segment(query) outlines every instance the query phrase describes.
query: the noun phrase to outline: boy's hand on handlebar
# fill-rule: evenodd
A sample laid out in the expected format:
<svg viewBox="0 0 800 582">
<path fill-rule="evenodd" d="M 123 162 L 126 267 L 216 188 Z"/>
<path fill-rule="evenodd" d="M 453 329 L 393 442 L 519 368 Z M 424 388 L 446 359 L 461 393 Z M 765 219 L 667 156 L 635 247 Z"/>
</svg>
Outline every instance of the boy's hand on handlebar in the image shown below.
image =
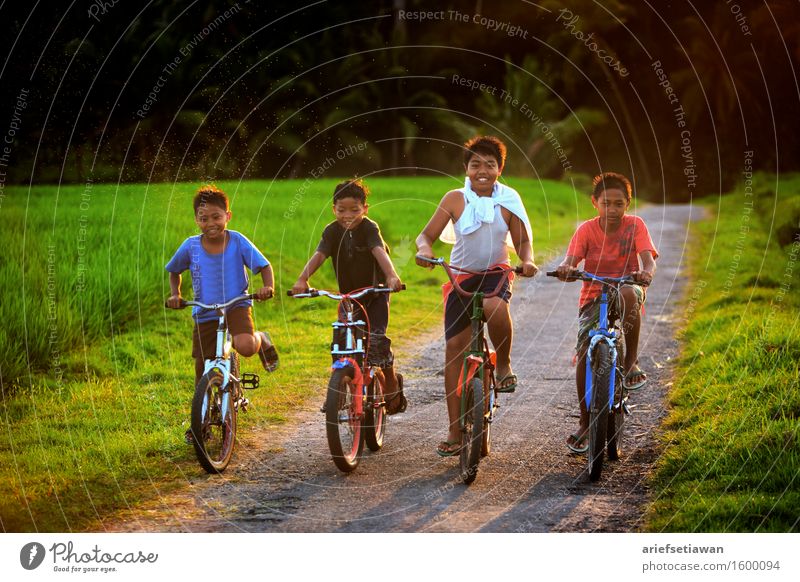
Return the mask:
<svg viewBox="0 0 800 582">
<path fill-rule="evenodd" d="M 418 266 L 426 268 L 431 270 L 435 268 L 435 264 L 431 263 L 418 257 L 424 257 L 434 259 L 435 257 L 431 250 L 425 250 L 423 249 L 418 251 L 417 256 L 415 256 L 415 261 Z"/>
<path fill-rule="evenodd" d="M 387 278 L 386 283 L 386 287 L 390 288 L 392 291 L 397 292 L 402 290 L 403 286 L 402 282 L 400 278 L 396 276 Z"/>
<path fill-rule="evenodd" d="M 631 277 L 638 283 L 647 286 L 652 282 L 653 276 L 651 272 L 644 270 L 640 271 L 635 271 L 631 273 Z"/>
<path fill-rule="evenodd" d="M 273 287 L 268 286 L 264 286 L 259 289 L 255 292 L 256 298 L 259 301 L 264 301 L 273 297 L 274 295 L 274 291 Z"/>
<path fill-rule="evenodd" d="M 556 270 L 557 276 L 559 280 L 566 281 L 573 281 L 577 279 L 576 274 L 579 270 L 572 266 L 564 264 L 558 266 Z"/>
<path fill-rule="evenodd" d="M 308 282 L 302 279 L 298 279 L 291 289 L 291 294 L 293 295 L 306 293 L 309 289 Z"/>
<path fill-rule="evenodd" d="M 522 271 L 521 275 L 525 277 L 534 277 L 538 273 L 539 269 L 533 261 L 525 261 L 521 263 Z"/>
<path fill-rule="evenodd" d="M 183 308 L 182 298 L 179 294 L 177 295 L 173 295 L 168 298 L 166 302 L 166 307 L 173 309 L 179 309 Z"/>
</svg>

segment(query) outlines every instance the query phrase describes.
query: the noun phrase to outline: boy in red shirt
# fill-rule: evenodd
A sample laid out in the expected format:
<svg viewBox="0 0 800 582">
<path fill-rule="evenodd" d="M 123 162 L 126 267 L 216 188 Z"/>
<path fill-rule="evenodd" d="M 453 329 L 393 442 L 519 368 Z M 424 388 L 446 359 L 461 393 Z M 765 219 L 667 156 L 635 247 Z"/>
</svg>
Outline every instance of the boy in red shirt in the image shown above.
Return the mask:
<svg viewBox="0 0 800 582">
<path fill-rule="evenodd" d="M 638 365 L 638 345 L 642 308 L 646 298 L 645 287 L 651 283 L 656 268 L 655 261 L 658 254 L 644 221 L 637 216 L 625 214 L 631 202 L 632 188 L 630 181 L 621 174 L 606 172 L 593 179 L 592 205 L 598 210 L 598 216 L 580 225 L 571 240 L 564 261 L 557 269 L 558 277 L 564 281 L 570 280 L 580 262 L 585 260 L 584 271 L 600 276 L 615 277 L 631 275 L 638 284 L 623 285 L 616 300 L 610 297 L 610 320 L 621 317 L 625 339 L 624 383 L 628 390 L 637 390 L 645 385 L 647 377 Z M 598 324 L 601 287 L 600 283 L 584 281 L 579 302 L 579 331 L 578 336 L 576 381 L 580 410 L 580 430 L 567 438 L 567 447 L 574 452 L 581 453 L 588 451 L 588 437 L 589 415 L 584 399 L 586 354 L 589 343 L 588 332 Z"/>
</svg>

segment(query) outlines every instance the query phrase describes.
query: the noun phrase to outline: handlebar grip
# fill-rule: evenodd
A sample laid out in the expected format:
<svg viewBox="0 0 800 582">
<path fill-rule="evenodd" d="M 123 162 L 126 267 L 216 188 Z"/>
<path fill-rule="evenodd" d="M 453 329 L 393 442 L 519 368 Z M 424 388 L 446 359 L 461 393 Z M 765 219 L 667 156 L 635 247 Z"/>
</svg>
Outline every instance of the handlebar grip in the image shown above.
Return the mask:
<svg viewBox="0 0 800 582">
<path fill-rule="evenodd" d="M 548 271 L 547 273 L 546 271 L 546 276 L 552 277 L 556 277 L 558 276 L 557 271 Z"/>
<path fill-rule="evenodd" d="M 181 298 L 180 306 L 179 309 L 182 309 L 188 306 L 185 299 Z M 164 306 L 166 308 L 170 308 L 167 301 L 165 301 Z"/>
<path fill-rule="evenodd" d="M 402 284 L 400 290 L 406 290 L 407 288 L 408 287 L 404 284 Z"/>
<path fill-rule="evenodd" d="M 292 290 L 287 290 L 287 296 L 292 297 L 293 295 L 293 294 Z"/>
<path fill-rule="evenodd" d="M 513 269 L 513 272 L 517 274 L 522 274 L 523 272 L 523 268 L 520 266 L 518 266 Z"/>
</svg>

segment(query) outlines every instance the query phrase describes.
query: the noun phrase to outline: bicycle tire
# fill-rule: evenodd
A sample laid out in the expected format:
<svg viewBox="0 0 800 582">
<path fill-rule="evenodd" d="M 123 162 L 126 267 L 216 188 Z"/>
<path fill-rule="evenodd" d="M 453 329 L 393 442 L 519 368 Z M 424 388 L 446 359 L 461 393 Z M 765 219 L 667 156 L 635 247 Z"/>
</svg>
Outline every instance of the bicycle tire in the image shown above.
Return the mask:
<svg viewBox="0 0 800 582">
<path fill-rule="evenodd" d="M 621 447 L 625 417 L 625 412 L 622 406 L 624 398 L 623 374 L 625 357 L 625 349 L 624 336 L 620 336 L 617 342 L 617 362 L 615 380 L 615 387 L 614 406 L 608 420 L 607 443 L 607 452 L 609 460 L 617 461 L 620 458 L 622 447 Z"/>
<path fill-rule="evenodd" d="M 237 379 L 241 379 L 240 370 L 240 365 L 239 354 L 231 349 L 230 358 L 230 375 Z M 234 389 L 232 393 L 233 395 L 234 402 L 237 402 L 242 396 L 242 391 L 240 382 L 231 380 L 232 385 Z"/>
<path fill-rule="evenodd" d="M 204 375 L 197 384 L 192 404 L 191 421 L 192 440 L 198 462 L 210 474 L 222 473 L 227 467 L 231 459 L 235 445 L 237 415 L 235 406 L 229 390 L 224 390 L 222 385 L 223 377 L 221 373 L 212 371 Z"/>
<path fill-rule="evenodd" d="M 364 430 L 364 435 L 365 441 L 369 449 L 374 452 L 378 451 L 382 448 L 385 434 L 386 424 L 386 410 L 383 384 L 377 374 L 376 374 L 368 386 L 367 395 L 368 393 L 367 402 L 365 407 Z M 381 404 L 377 407 L 374 406 L 376 402 Z"/>
<path fill-rule="evenodd" d="M 492 424 L 489 420 L 490 416 L 494 419 L 494 413 L 491 409 L 492 406 L 497 407 L 496 402 L 497 394 L 495 390 L 495 381 L 493 373 L 487 367 L 484 372 L 486 385 L 488 385 L 488 390 L 484 392 L 485 400 L 484 429 L 483 434 L 481 452 L 481 456 L 485 457 L 490 455 L 492 446 L 491 440 L 492 434 Z"/>
<path fill-rule="evenodd" d="M 462 429 L 462 446 L 460 452 L 460 468 L 462 481 L 469 486 L 477 476 L 479 462 L 480 462 L 484 428 L 484 402 L 483 381 L 478 378 L 472 378 L 465 387 L 462 397 L 465 401 L 463 408 L 464 412 L 461 423 Z"/>
<path fill-rule="evenodd" d="M 363 447 L 362 418 L 353 418 L 354 396 L 351 386 L 352 380 L 355 374 L 352 366 L 333 370 L 327 390 L 326 407 L 326 433 L 330 451 L 335 465 L 343 472 L 351 472 L 356 468 L 359 462 Z"/>
<path fill-rule="evenodd" d="M 608 424 L 609 410 L 609 387 L 612 363 L 609 347 L 605 342 L 598 342 L 592 357 L 592 395 L 589 407 L 589 442 L 588 461 L 589 477 L 591 481 L 598 481 L 602 472 Z"/>
</svg>

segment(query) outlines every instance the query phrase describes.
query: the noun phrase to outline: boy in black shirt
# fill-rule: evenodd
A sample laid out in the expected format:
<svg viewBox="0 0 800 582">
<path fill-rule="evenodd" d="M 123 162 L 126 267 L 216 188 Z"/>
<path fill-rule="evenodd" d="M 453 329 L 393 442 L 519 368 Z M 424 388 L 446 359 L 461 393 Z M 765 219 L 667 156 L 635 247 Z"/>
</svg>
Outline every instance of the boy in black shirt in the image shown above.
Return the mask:
<svg viewBox="0 0 800 582">
<path fill-rule="evenodd" d="M 354 290 L 383 284 L 395 291 L 401 290 L 402 283 L 395 270 L 388 254 L 388 247 L 382 238 L 378 225 L 366 217 L 368 189 L 359 179 L 339 183 L 335 189 L 333 199 L 333 210 L 336 220 L 328 225 L 323 232 L 320 243 L 292 288 L 294 294 L 308 291 L 308 280 L 330 255 L 341 293 L 348 293 Z M 405 411 L 407 402 L 402 390 L 402 377 L 394 373 L 390 338 L 386 337 L 389 314 L 389 293 L 368 295 L 361 302 L 367 313 L 370 329 L 368 364 L 382 367 L 386 381 L 386 393 L 387 413 L 392 414 Z"/>
</svg>

